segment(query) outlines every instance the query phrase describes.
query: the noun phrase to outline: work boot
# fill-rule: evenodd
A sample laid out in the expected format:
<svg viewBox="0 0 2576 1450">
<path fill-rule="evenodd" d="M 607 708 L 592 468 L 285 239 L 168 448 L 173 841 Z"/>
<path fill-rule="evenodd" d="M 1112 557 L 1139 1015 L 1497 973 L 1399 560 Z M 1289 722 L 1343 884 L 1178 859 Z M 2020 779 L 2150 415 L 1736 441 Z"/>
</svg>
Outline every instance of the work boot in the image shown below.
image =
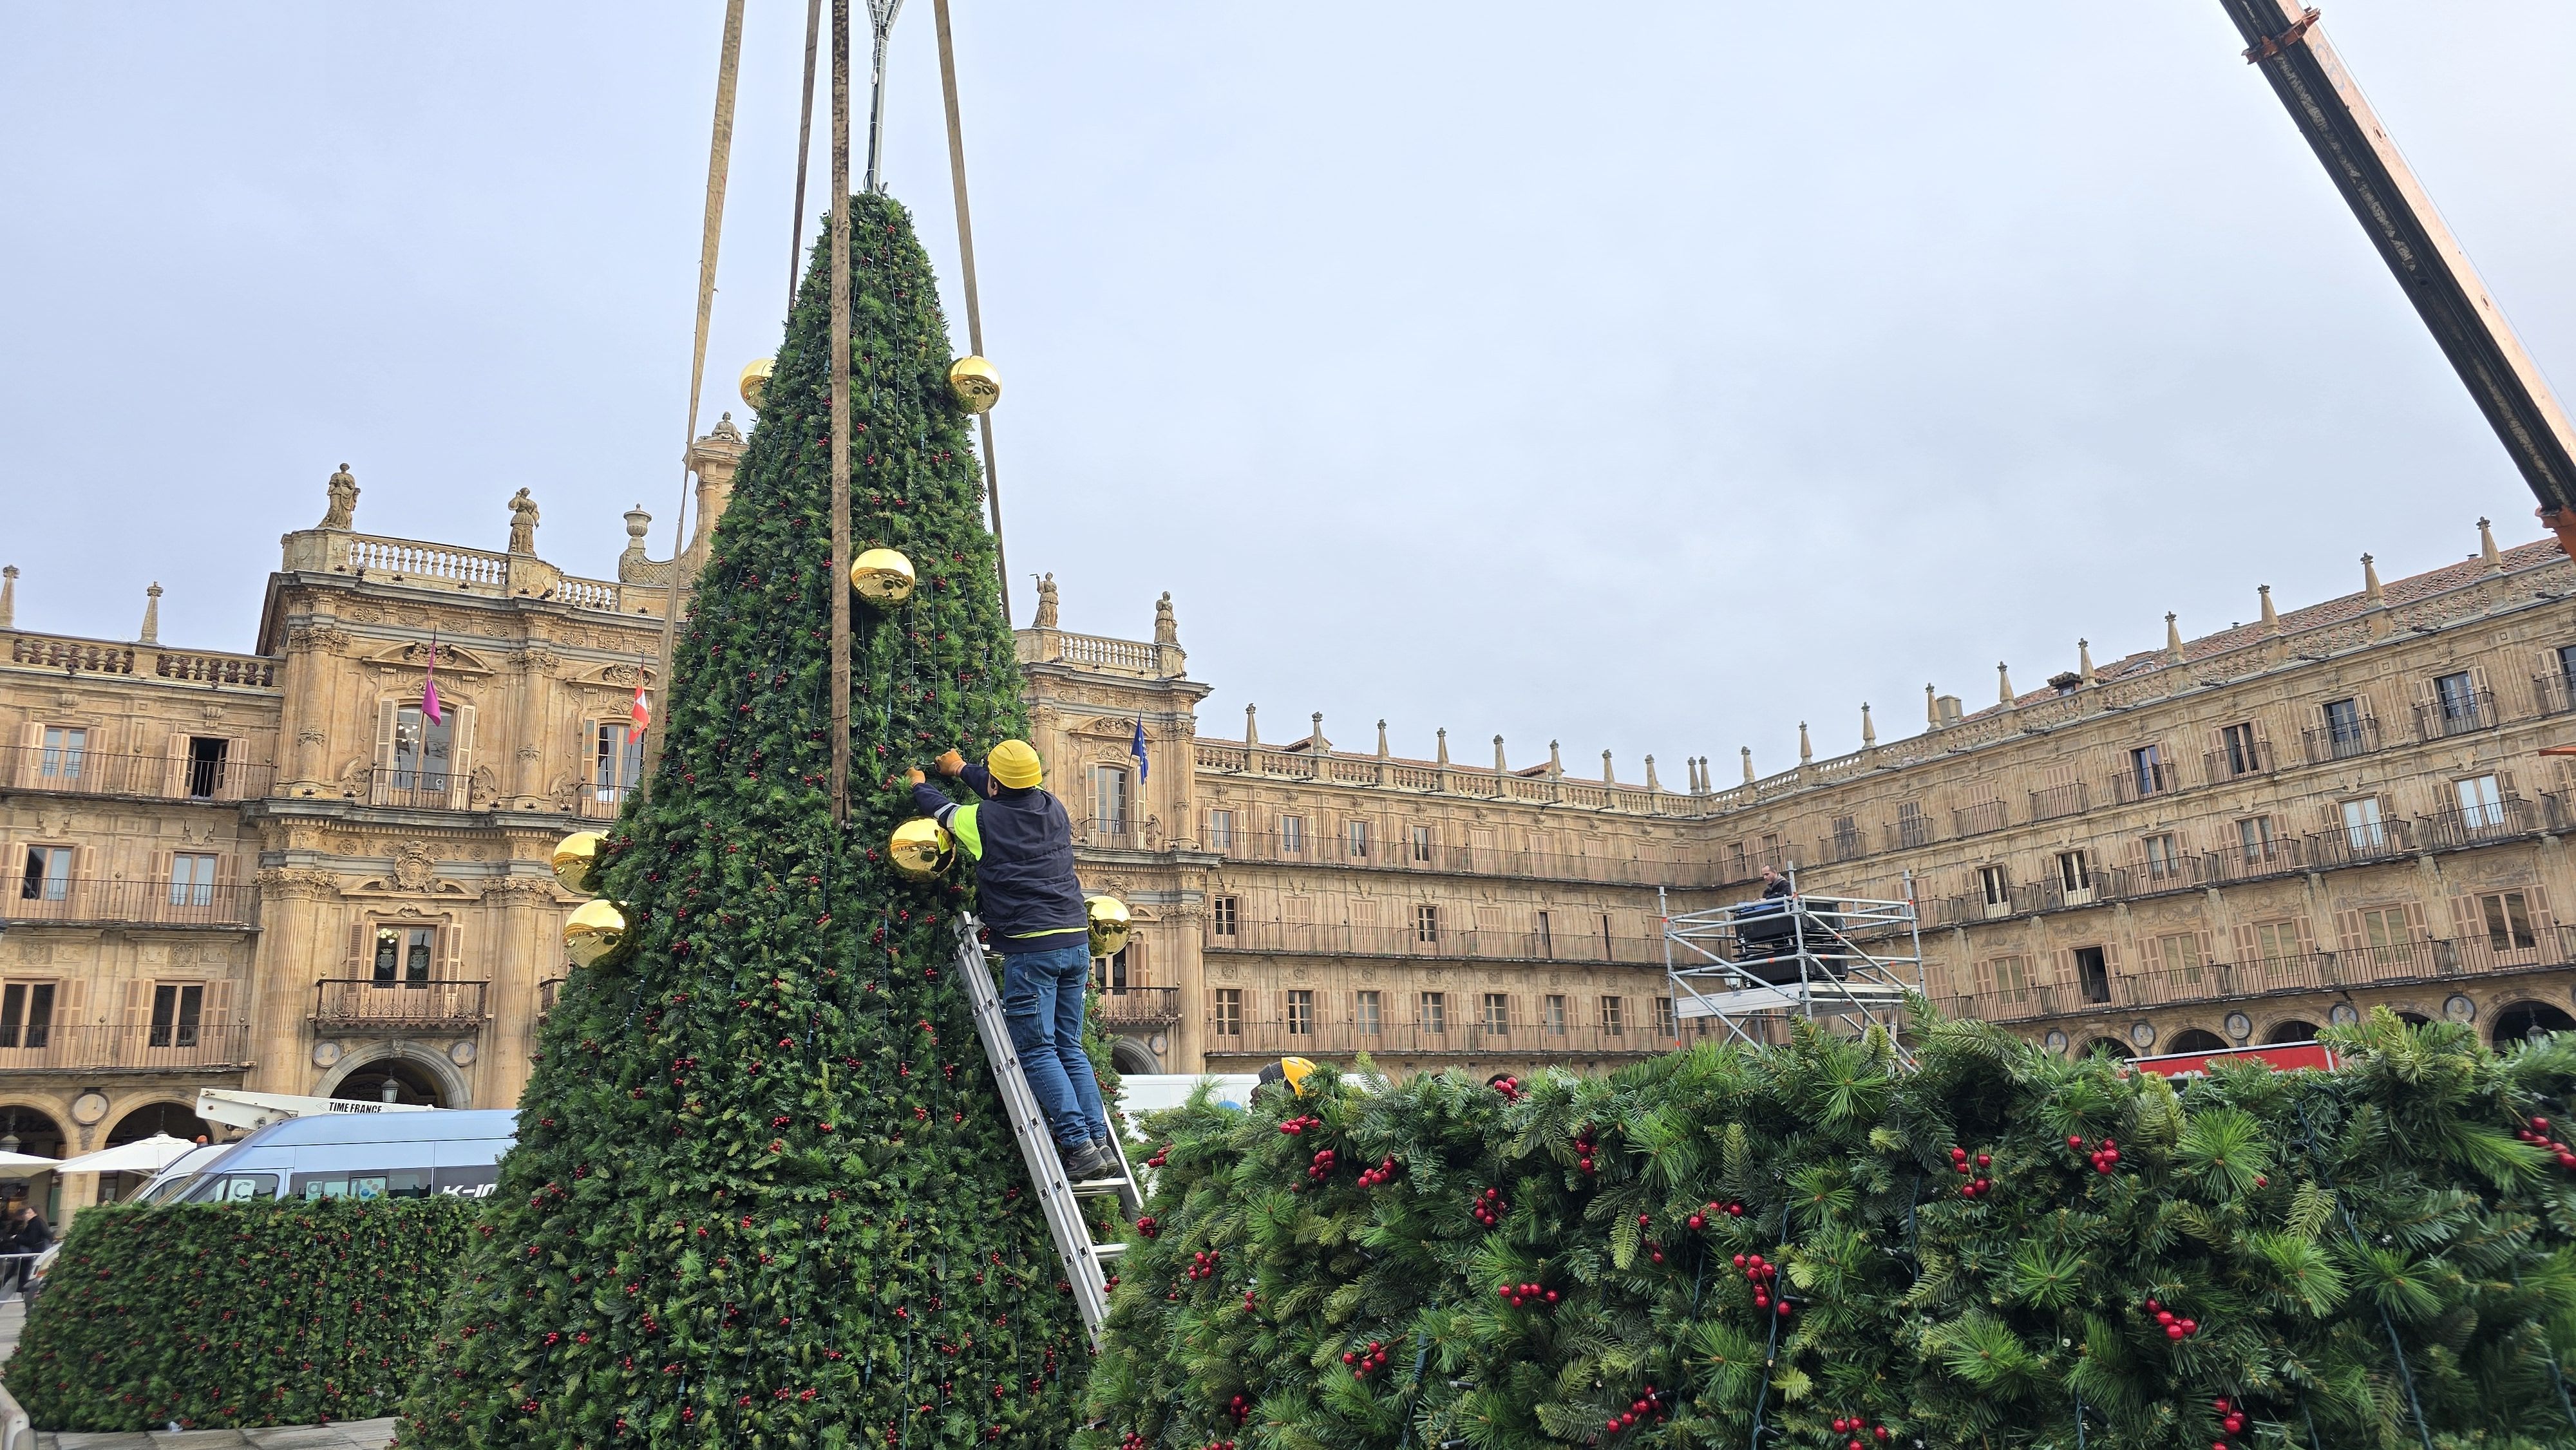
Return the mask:
<svg viewBox="0 0 2576 1450">
<path fill-rule="evenodd" d="M 1059 1145 L 1060 1159 L 1067 1177 L 1074 1182 L 1083 1182 L 1114 1175 L 1115 1163 L 1107 1159 L 1096 1143 L 1086 1140 L 1076 1145 Z"/>
</svg>

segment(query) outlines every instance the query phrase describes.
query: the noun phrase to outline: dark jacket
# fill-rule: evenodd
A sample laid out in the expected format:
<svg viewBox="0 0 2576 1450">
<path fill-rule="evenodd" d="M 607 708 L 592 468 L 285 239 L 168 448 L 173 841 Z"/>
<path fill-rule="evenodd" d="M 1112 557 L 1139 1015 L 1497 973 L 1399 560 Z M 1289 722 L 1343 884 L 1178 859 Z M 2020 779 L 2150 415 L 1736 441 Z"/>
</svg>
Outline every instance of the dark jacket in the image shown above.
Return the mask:
<svg viewBox="0 0 2576 1450">
<path fill-rule="evenodd" d="M 1767 883 L 1761 894 L 1764 899 L 1770 899 L 1789 896 L 1795 891 L 1792 883 L 1786 875 L 1782 875 Z"/>
<path fill-rule="evenodd" d="M 976 865 L 979 911 L 1001 954 L 1009 955 L 1014 941 L 1027 942 L 1021 949 L 1047 950 L 1073 944 L 1075 935 L 1088 935 L 1088 909 L 1074 870 L 1070 818 L 1060 802 L 1041 787 L 997 787 L 983 765 L 969 763 L 961 776 L 977 800 L 959 805 L 927 782 L 913 787 L 914 806 L 949 830 Z"/>
<path fill-rule="evenodd" d="M 12 1253 L 37 1253 L 50 1246 L 52 1240 L 48 1224 L 40 1214 L 31 1216 L 22 1223 L 13 1220 L 8 1224 L 5 1236 L 0 1236 L 0 1251 Z"/>
</svg>

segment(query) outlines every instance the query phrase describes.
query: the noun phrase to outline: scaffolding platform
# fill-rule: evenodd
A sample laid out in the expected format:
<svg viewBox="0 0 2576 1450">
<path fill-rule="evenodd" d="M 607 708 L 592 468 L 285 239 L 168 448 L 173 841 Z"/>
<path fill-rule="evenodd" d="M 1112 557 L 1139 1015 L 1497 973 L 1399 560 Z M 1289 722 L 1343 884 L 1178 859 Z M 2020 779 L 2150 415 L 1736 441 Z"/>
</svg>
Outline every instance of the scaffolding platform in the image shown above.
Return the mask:
<svg viewBox="0 0 2576 1450">
<path fill-rule="evenodd" d="M 1888 901 L 1800 893 L 1791 872 L 1791 893 L 1664 917 L 1665 954 L 1676 1023 L 1697 1021 L 1704 1036 L 1715 1021 L 1735 1040 L 1755 1045 L 1785 1040 L 1788 1020 L 1805 1019 L 1860 1032 L 1877 1025 L 1898 1036 L 1908 995 L 1925 991 L 1918 915 L 1907 877 L 1908 899 Z"/>
</svg>

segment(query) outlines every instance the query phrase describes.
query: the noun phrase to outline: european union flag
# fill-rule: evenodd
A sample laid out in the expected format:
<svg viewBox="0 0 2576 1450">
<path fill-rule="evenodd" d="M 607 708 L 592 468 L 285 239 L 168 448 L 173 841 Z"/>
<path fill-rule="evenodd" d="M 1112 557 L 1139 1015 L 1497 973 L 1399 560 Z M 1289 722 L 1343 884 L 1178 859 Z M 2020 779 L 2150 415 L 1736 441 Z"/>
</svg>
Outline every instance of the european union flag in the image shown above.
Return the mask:
<svg viewBox="0 0 2576 1450">
<path fill-rule="evenodd" d="M 1149 765 L 1146 750 L 1146 737 L 1142 727 L 1141 716 L 1135 720 L 1134 732 L 1131 742 L 1131 753 L 1138 764 L 1138 777 L 1140 784 L 1149 777 Z"/>
</svg>

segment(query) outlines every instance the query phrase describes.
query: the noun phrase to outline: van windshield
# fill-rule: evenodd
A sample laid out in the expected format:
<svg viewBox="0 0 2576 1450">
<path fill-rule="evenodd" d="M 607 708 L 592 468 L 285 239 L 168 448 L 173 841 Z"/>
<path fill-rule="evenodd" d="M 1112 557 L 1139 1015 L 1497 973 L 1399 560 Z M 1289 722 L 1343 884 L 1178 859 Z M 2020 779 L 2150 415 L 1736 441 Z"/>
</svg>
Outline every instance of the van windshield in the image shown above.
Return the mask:
<svg viewBox="0 0 2576 1450">
<path fill-rule="evenodd" d="M 193 1203 L 239 1202 L 270 1199 L 276 1197 L 276 1175 L 269 1173 L 221 1173 L 202 1176 L 193 1181 L 195 1189 L 187 1195 L 186 1201 Z"/>
</svg>

